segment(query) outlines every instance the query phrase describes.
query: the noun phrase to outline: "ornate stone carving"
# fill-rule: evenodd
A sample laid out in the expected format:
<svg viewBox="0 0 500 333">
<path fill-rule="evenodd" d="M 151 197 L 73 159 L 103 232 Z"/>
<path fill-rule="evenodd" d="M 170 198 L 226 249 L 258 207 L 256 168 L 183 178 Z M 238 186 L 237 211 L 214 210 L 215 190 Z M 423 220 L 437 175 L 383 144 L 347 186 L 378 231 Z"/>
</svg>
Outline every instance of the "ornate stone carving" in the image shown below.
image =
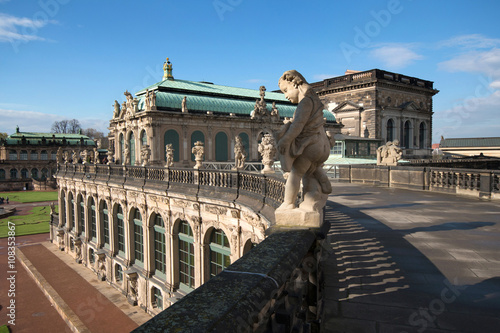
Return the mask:
<svg viewBox="0 0 500 333">
<path fill-rule="evenodd" d="M 240 218 L 240 212 L 241 211 L 232 209 L 231 212 L 231 216 L 234 218 Z"/>
<path fill-rule="evenodd" d="M 166 147 L 166 163 L 165 167 L 172 167 L 174 164 L 174 152 L 173 145 L 171 144 L 167 144 Z"/>
<path fill-rule="evenodd" d="M 124 165 L 129 165 L 130 163 L 130 154 L 129 143 L 125 141 L 124 156 L 124 161 L 121 163 Z"/>
<path fill-rule="evenodd" d="M 150 91 L 149 88 L 146 92 L 145 97 L 145 110 L 148 111 L 152 110 L 156 110 L 156 91 Z"/>
<path fill-rule="evenodd" d="M 271 119 L 271 115 L 269 111 L 267 109 L 267 105 L 264 99 L 266 90 L 265 86 L 261 86 L 260 89 L 260 93 L 261 99 L 256 101 L 254 108 L 254 109 L 251 113 L 251 119 L 262 121 L 270 120 Z"/>
<path fill-rule="evenodd" d="M 183 200 L 175 199 L 173 199 L 174 205 L 178 207 L 186 208 L 188 206 L 188 202 Z"/>
<path fill-rule="evenodd" d="M 187 98 L 185 95 L 182 101 L 181 106 L 182 113 L 188 113 L 187 104 Z"/>
<path fill-rule="evenodd" d="M 239 136 L 235 136 L 235 145 L 234 149 L 235 159 L 235 168 L 236 170 L 240 170 L 244 169 L 245 162 L 247 154 L 246 153 L 245 148 Z"/>
<path fill-rule="evenodd" d="M 95 149 L 94 147 L 93 152 L 93 163 L 95 164 L 99 164 L 100 162 L 99 157 L 99 153 L 96 147 Z"/>
<path fill-rule="evenodd" d="M 74 241 L 75 251 L 75 261 L 80 264 L 82 261 L 82 241 L 80 238 L 76 238 Z"/>
<path fill-rule="evenodd" d="M 276 104 L 273 100 L 272 106 L 271 117 L 273 121 L 279 121 L 280 119 L 278 108 L 277 109 Z"/>
<path fill-rule="evenodd" d="M 57 150 L 56 156 L 56 160 L 57 164 L 61 164 L 63 160 L 63 154 L 62 149 L 60 146 Z"/>
<path fill-rule="evenodd" d="M 119 117 L 120 115 L 121 110 L 120 109 L 120 105 L 118 101 L 116 99 L 115 102 L 113 106 L 114 108 L 113 117 L 114 119 Z"/>
<path fill-rule="evenodd" d="M 127 298 L 128 302 L 132 305 L 137 305 L 138 293 L 138 275 L 136 272 L 132 272 L 127 274 L 128 286 L 128 291 Z"/>
<path fill-rule="evenodd" d="M 57 230 L 57 240 L 58 246 L 61 251 L 63 251 L 65 247 L 65 243 L 64 238 L 65 233 L 63 228 L 61 228 Z"/>
<path fill-rule="evenodd" d="M 264 166 L 263 170 L 261 172 L 265 174 L 268 173 L 274 173 L 274 171 L 271 167 L 274 163 L 275 156 L 277 151 L 275 146 L 275 142 L 274 138 L 272 134 L 265 134 L 261 142 L 258 147 L 258 151 L 262 157 L 262 162 Z"/>
<path fill-rule="evenodd" d="M 284 73 L 279 80 L 279 86 L 285 97 L 298 106 L 291 121 L 286 121 L 277 136 L 278 140 L 278 150 L 280 154 L 281 167 L 288 175 L 285 188 L 284 200 L 281 206 L 275 211 L 276 223 L 280 225 L 290 225 L 308 227 L 320 227 L 323 221 L 323 208 L 326 203 L 327 198 L 332 189 L 328 178 L 323 168 L 323 164 L 329 156 L 330 150 L 330 144 L 324 128 L 323 104 L 312 88 L 299 72 L 291 70 Z M 297 209 L 295 204 L 302 180 L 303 187 L 303 201 Z"/>
<path fill-rule="evenodd" d="M 384 145 L 377 148 L 377 165 L 386 165 L 393 166 L 397 165 L 402 156 L 402 150 L 399 146 L 399 140 L 394 140 L 393 142 L 389 141 Z"/>
<path fill-rule="evenodd" d="M 226 214 L 228 209 L 225 207 L 216 206 L 210 205 L 205 205 L 205 211 L 209 212 L 213 214 L 220 215 L 224 215 Z"/>
<path fill-rule="evenodd" d="M 203 142 L 199 141 L 196 141 L 193 148 L 192 147 L 192 152 L 195 156 L 196 165 L 192 168 L 197 169 L 198 169 L 202 167 L 202 164 L 204 156 L 204 149 Z"/>
<path fill-rule="evenodd" d="M 77 164 L 78 162 L 79 157 L 76 151 L 74 149 L 72 152 L 72 164 Z"/>
<path fill-rule="evenodd" d="M 141 149 L 141 154 L 142 166 L 146 166 L 149 164 L 149 160 L 151 155 L 151 150 L 149 146 L 150 145 L 144 145 Z"/>
<path fill-rule="evenodd" d="M 104 251 L 101 250 L 96 253 L 96 270 L 98 275 L 98 279 L 102 281 L 106 281 L 106 257 Z"/>
</svg>

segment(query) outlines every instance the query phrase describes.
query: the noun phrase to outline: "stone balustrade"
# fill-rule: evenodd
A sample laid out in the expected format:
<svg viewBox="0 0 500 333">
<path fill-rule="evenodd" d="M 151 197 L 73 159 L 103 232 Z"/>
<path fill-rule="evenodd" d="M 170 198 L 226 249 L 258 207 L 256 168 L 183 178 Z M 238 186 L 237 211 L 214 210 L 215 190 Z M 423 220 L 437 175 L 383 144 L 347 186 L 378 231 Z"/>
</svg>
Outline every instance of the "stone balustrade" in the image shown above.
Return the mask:
<svg viewBox="0 0 500 333">
<path fill-rule="evenodd" d="M 390 167 L 386 166 L 364 165 L 344 165 L 339 167 L 339 181 L 358 183 L 365 183 L 375 185 L 444 192 L 470 196 L 486 199 L 500 199 L 499 181 L 500 175 L 500 171 L 494 170 L 426 167 L 398 166 Z"/>
</svg>

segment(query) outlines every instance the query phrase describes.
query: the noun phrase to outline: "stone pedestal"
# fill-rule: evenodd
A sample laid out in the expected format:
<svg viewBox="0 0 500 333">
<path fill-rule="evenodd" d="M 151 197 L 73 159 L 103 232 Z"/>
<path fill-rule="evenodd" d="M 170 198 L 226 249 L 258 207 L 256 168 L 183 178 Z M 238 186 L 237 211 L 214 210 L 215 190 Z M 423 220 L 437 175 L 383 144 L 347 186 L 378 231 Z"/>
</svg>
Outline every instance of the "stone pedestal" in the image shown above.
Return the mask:
<svg viewBox="0 0 500 333">
<path fill-rule="evenodd" d="M 320 228 L 323 223 L 323 218 L 322 214 L 316 211 L 305 210 L 299 207 L 300 208 L 290 209 L 276 210 L 275 215 L 276 225 L 279 226 L 289 227 L 310 228 Z"/>
</svg>

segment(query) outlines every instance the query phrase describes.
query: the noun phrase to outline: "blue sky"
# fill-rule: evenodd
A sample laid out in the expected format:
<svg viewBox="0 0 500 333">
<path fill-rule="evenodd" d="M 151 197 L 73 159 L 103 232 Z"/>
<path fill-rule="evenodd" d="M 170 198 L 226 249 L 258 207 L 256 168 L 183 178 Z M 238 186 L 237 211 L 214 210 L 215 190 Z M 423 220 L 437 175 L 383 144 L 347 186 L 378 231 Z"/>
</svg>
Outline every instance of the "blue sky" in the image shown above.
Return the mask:
<svg viewBox="0 0 500 333">
<path fill-rule="evenodd" d="M 500 28 L 498 21 L 500 1 L 428 1 L 424 0 L 342 1 L 186 0 L 139 1 L 91 0 L 0 0 L 0 132 L 13 133 L 17 124 L 22 131 L 49 132 L 53 121 L 77 118 L 84 128 L 92 127 L 107 133 L 107 127 L 113 111 L 114 100 L 123 101 L 125 89 L 135 93 L 144 87 L 160 81 L 163 74 L 161 67 L 167 56 L 173 64 L 175 78 L 257 89 L 264 84 L 268 90 L 277 89 L 277 80 L 285 70 L 297 69 L 311 82 L 345 74 L 345 69 L 366 70 L 377 68 L 434 81 L 434 87 L 440 91 L 434 98 L 433 142 L 438 142 L 440 137 L 477 137 L 500 136 Z"/>
</svg>

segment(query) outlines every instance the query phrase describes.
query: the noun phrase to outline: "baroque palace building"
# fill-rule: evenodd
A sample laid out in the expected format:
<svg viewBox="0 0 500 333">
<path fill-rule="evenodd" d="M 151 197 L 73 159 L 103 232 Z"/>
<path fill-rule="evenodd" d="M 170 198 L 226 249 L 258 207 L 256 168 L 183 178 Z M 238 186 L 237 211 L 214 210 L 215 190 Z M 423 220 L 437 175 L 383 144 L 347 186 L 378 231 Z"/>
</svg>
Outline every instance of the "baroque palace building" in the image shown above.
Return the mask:
<svg viewBox="0 0 500 333">
<path fill-rule="evenodd" d="M 342 134 L 350 136 L 352 144 L 364 143 L 364 152 L 359 155 L 374 155 L 377 147 L 389 141 L 398 140 L 406 158 L 431 156 L 432 124 L 433 106 L 432 97 L 440 91 L 433 88 L 433 82 L 400 74 L 377 69 L 365 71 L 348 71 L 342 76 L 327 79 L 311 84 L 326 106 L 335 116 L 338 122 L 343 124 Z M 348 155 L 357 155 L 352 153 L 356 148 L 351 147 L 348 151 Z"/>
<path fill-rule="evenodd" d="M 202 284 L 236 260 L 265 238 L 265 231 L 273 224 L 274 208 L 279 205 L 284 189 L 283 177 L 279 175 L 232 171 L 194 169 L 194 158 L 192 150 L 196 142 L 202 142 L 205 153 L 205 162 L 223 162 L 234 161 L 234 148 L 240 140 L 245 148 L 247 161 L 259 161 L 258 144 L 265 134 L 274 134 L 281 126 L 285 117 L 292 117 L 296 108 L 280 93 L 266 92 L 264 86 L 257 90 L 237 88 L 208 83 L 173 79 L 171 63 L 166 60 L 163 80 L 138 92 L 135 98 L 126 90 L 124 103 L 115 101 L 113 116 L 110 122 L 108 164 L 72 163 L 65 159 L 59 159 L 59 169 L 56 177 L 59 193 L 59 221 L 51 226 L 51 239 L 77 261 L 93 270 L 100 278 L 123 292 L 130 302 L 153 314 L 157 313 Z M 340 132 L 340 126 L 331 113 L 325 110 L 325 126 L 333 135 Z M 173 149 L 173 164 L 167 164 L 167 145 Z"/>
<path fill-rule="evenodd" d="M 43 133 L 21 132 L 17 126 L 15 133 L 10 135 L 4 139 L 0 139 L 0 191 L 13 190 L 54 189 L 56 185 L 53 177 L 56 173 L 57 169 L 57 152 L 60 147 L 64 153 L 65 152 L 69 154 L 76 150 L 79 153 L 84 150 L 92 151 L 96 147 L 96 143 L 87 136 L 80 134 L 65 134 Z"/>
</svg>

